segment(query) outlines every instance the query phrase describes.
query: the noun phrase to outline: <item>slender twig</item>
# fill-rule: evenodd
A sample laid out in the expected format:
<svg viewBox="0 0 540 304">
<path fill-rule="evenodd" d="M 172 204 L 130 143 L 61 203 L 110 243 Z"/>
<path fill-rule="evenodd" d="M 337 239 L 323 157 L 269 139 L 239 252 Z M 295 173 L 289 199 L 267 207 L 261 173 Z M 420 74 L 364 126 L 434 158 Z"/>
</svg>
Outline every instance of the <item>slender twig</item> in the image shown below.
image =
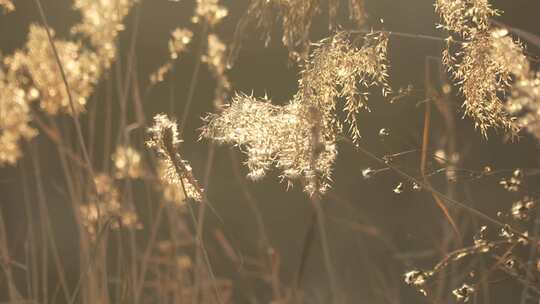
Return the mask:
<svg viewBox="0 0 540 304">
<path fill-rule="evenodd" d="M 385 30 L 374 30 L 374 31 L 383 33 L 392 36 L 407 38 L 425 40 L 427 40 L 446 43 L 447 42 L 447 38 L 446 38 L 435 36 L 420 34 L 402 32 Z M 350 33 L 355 34 L 368 34 L 372 32 L 371 30 L 352 30 L 354 31 L 349 31 Z M 452 40 L 453 43 L 463 43 L 463 41 L 456 40 Z"/>
<path fill-rule="evenodd" d="M 96 191 L 95 176 L 93 170 L 92 165 L 86 145 L 84 139 L 81 126 L 79 121 L 77 112 L 75 108 L 75 104 L 65 72 L 62 62 L 52 36 L 43 7 L 42 8 L 41 0 L 35 0 L 36 5 L 37 7 L 49 41 L 52 50 L 54 55 L 62 78 L 67 94 L 70 106 L 71 112 L 75 127 L 78 141 L 82 151 L 84 159 L 88 165 L 87 169 L 88 169 L 91 179 L 90 184 L 94 192 Z"/>
<path fill-rule="evenodd" d="M 135 16 L 134 27 L 131 38 L 129 49 L 128 60 L 126 68 L 125 78 L 120 98 L 120 106 L 121 110 L 120 123 L 120 128 L 118 134 L 117 140 L 117 144 L 125 143 L 126 139 L 126 134 L 125 129 L 127 122 L 127 101 L 129 97 L 129 90 L 131 86 L 134 81 L 132 75 L 134 69 L 136 50 L 136 45 L 139 29 L 140 20 L 142 12 L 141 3 L 136 9 Z"/>
<path fill-rule="evenodd" d="M 25 264 L 29 265 L 29 270 L 26 272 L 28 293 L 35 301 L 39 301 L 39 289 L 40 285 L 39 281 L 38 258 L 38 253 L 36 248 L 37 244 L 37 240 L 34 225 L 35 221 L 33 213 L 33 207 L 30 202 L 30 189 L 25 166 L 25 162 L 21 162 L 20 169 L 21 173 L 22 187 L 21 193 L 25 208 L 25 212 L 27 217 L 27 238 L 25 241 L 25 249 L 26 255 Z M 41 235 L 42 248 L 40 248 L 42 261 L 42 300 L 43 304 L 46 304 L 48 300 L 47 276 L 48 276 L 47 258 L 48 251 L 46 239 L 43 229 L 40 229 Z"/>
<path fill-rule="evenodd" d="M 354 148 L 356 149 L 375 161 L 382 165 L 391 169 L 403 178 L 411 181 L 416 183 L 426 190 L 433 192 L 440 197 L 443 202 L 449 205 L 462 209 L 479 218 L 496 225 L 497 226 L 503 228 L 503 227 L 507 228 L 514 233 L 525 239 L 529 241 L 534 242 L 531 238 L 519 231 L 512 227 L 510 227 L 502 222 L 489 216 L 475 208 L 471 207 L 464 203 L 458 201 L 447 196 L 439 191 L 433 187 L 414 177 L 402 170 L 380 158 L 375 155 L 364 148 L 360 144 Z"/>
<path fill-rule="evenodd" d="M 309 251 L 313 242 L 314 238 L 315 226 L 316 220 L 316 216 L 315 212 L 312 212 L 312 216 L 310 218 L 310 222 L 307 229 L 303 239 L 303 243 L 300 258 L 300 263 L 298 269 L 295 274 L 294 282 L 293 295 L 296 301 L 298 290 L 300 289 L 306 266 L 309 255 Z"/>
<path fill-rule="evenodd" d="M 333 303 L 339 302 L 339 287 L 331 257 L 327 235 L 324 211 L 321 205 L 321 200 L 322 194 L 320 190 L 320 183 L 317 175 L 314 173 L 310 180 L 305 180 L 304 183 L 311 183 L 314 188 L 314 192 L 310 196 L 310 201 L 313 208 L 315 221 L 312 218 L 311 225 L 304 240 L 304 246 L 302 250 L 302 258 L 295 287 L 298 287 L 304 271 L 306 261 L 308 257 L 308 251 L 313 240 L 310 230 L 314 228 L 315 223 L 318 228 L 321 240 L 321 244 L 323 255 L 324 264 L 329 278 L 330 288 Z M 314 122 L 311 128 L 311 143 L 312 147 L 311 156 L 311 167 L 315 168 L 316 161 L 320 151 L 321 140 L 320 135 L 320 113 L 318 109 L 312 108 L 310 111 Z"/>
<path fill-rule="evenodd" d="M 191 78 L 190 87 L 189 85 L 188 93 L 182 115 L 182 118 L 180 122 L 179 134 L 181 138 L 189 116 L 191 106 L 193 102 L 196 87 L 198 82 L 198 78 L 200 70 L 202 63 L 201 57 L 204 50 L 205 43 L 206 43 L 205 39 L 209 28 L 209 26 L 205 21 L 202 26 L 201 33 L 201 40 L 199 44 L 198 49 L 195 55 L 195 64 L 193 72 Z M 170 108 L 174 108 L 172 104 Z"/>
<path fill-rule="evenodd" d="M 431 72 L 429 63 L 429 59 L 426 59 L 425 67 L 426 87 L 426 98 L 430 100 L 426 104 L 424 119 L 424 125 L 422 141 L 422 146 L 421 161 L 420 170 L 424 183 L 431 185 L 429 181 L 426 177 L 427 159 L 427 150 L 429 146 L 430 135 L 431 113 L 431 99 L 434 99 L 435 93 L 433 88 L 430 84 Z M 439 197 L 432 192 L 431 193 L 433 198 L 451 225 L 458 239 L 461 243 L 461 235 L 458 227 L 455 221 L 450 213 L 448 209 L 441 201 Z M 451 154 L 449 157 L 453 157 Z"/>
<path fill-rule="evenodd" d="M 11 258 L 8 251 L 7 238 L 6 226 L 5 225 L 4 216 L 0 208 L 0 267 L 4 272 L 5 279 L 7 283 L 9 300 L 16 303 L 20 301 L 22 297 L 16 286 L 15 281 L 14 275 L 11 267 L 13 263 L 12 264 Z"/>
<path fill-rule="evenodd" d="M 196 251 L 196 261 L 195 284 L 194 289 L 197 296 L 200 290 L 202 280 L 202 276 L 200 272 L 202 260 L 205 259 L 202 252 L 203 246 L 197 246 Z M 215 144 L 210 144 L 207 158 L 205 171 L 203 179 L 203 189 L 208 189 L 210 179 L 210 175 L 212 168 L 214 159 L 215 149 Z M 193 221 L 196 223 L 196 238 L 197 242 L 203 242 L 203 237 L 204 225 L 206 210 L 206 204 L 201 204 L 198 210 L 197 221 Z"/>
<path fill-rule="evenodd" d="M 41 167 L 38 158 L 38 153 L 37 148 L 33 147 L 32 159 L 34 176 L 36 181 L 37 193 L 39 208 L 41 219 L 46 228 L 42 233 L 47 235 L 47 238 L 43 237 L 43 242 L 48 240 L 51 246 L 51 250 L 55 266 L 59 277 L 60 285 L 62 288 L 63 293 L 67 301 L 69 297 L 69 294 L 65 272 L 62 266 L 61 259 L 58 250 L 56 241 L 51 223 L 47 206 L 46 196 L 42 180 L 41 171 Z M 44 256 L 43 264 L 48 263 Z M 44 284 L 43 288 L 47 288 L 47 284 Z M 42 265 L 45 270 L 47 265 Z M 48 295 L 44 289 L 44 295 Z"/>
<path fill-rule="evenodd" d="M 74 292 L 69 303 L 71 304 L 75 303 L 80 293 L 80 291 L 92 269 L 92 268 L 96 261 L 101 247 L 100 245 L 102 242 L 104 247 L 107 240 L 107 234 L 113 222 L 119 222 L 119 218 L 111 217 L 107 219 L 107 220 L 101 228 L 97 233 L 96 239 L 93 247 L 90 253 L 87 263 L 83 266 L 84 268 L 80 271 L 82 272 L 77 283 L 75 287 Z"/>
<path fill-rule="evenodd" d="M 179 177 L 181 188 L 186 199 L 189 198 L 184 181 L 184 177 L 190 183 L 201 198 L 203 204 L 207 205 L 212 209 L 205 192 L 199 185 L 197 181 L 192 174 L 190 170 L 187 169 L 184 163 L 180 158 L 174 147 L 170 144 L 166 144 L 165 147 L 166 152 L 170 158 L 176 173 Z M 207 267 L 214 289 L 216 297 L 218 303 L 224 304 L 217 286 L 215 275 L 212 268 L 206 248 L 203 242 L 202 237 L 197 231 L 196 233 L 196 244 L 200 249 Z M 199 228 L 199 224 L 192 206 L 188 201 L 187 205 L 193 222 L 198 231 Z M 199 297 L 195 294 L 195 298 Z"/>
<path fill-rule="evenodd" d="M 539 213 L 537 209 L 534 219 L 533 230 L 533 237 L 537 237 L 540 232 L 540 211 Z M 535 258 L 538 254 L 538 247 L 534 246 L 531 246 L 529 250 L 527 261 L 529 262 L 531 261 L 535 261 Z M 525 304 L 529 293 L 530 288 L 528 284 L 525 284 L 521 294 L 520 304 Z M 537 266 L 535 263 L 535 270 Z"/>
<path fill-rule="evenodd" d="M 260 242 L 265 250 L 271 250 L 272 247 L 269 240 L 261 213 L 258 207 L 258 203 L 250 192 L 242 176 L 240 169 L 240 162 L 234 151 L 231 149 L 229 149 L 229 156 L 231 160 L 231 163 L 235 177 L 241 187 L 242 193 L 254 215 L 257 224 L 258 230 L 258 234 L 260 237 Z"/>
<path fill-rule="evenodd" d="M 163 203 L 161 203 L 158 208 L 157 214 L 156 214 L 154 222 L 151 229 L 149 241 L 143 254 L 142 259 L 138 281 L 134 283 L 135 285 L 135 294 L 134 298 L 137 304 L 141 296 L 142 290 L 148 266 L 149 259 L 151 255 L 152 250 L 157 239 L 158 232 L 162 217 L 165 207 Z"/>
</svg>

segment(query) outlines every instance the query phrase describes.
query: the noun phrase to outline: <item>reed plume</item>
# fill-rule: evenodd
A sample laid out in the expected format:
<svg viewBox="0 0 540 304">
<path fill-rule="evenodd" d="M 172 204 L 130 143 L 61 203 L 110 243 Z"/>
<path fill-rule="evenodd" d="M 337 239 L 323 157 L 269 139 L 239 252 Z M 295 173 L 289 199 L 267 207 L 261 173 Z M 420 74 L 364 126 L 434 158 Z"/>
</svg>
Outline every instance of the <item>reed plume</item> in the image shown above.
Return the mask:
<svg viewBox="0 0 540 304">
<path fill-rule="evenodd" d="M 164 171 L 162 174 L 170 185 L 175 185 L 184 191 L 187 197 L 199 202 L 202 201 L 203 193 L 192 173 L 192 169 L 190 165 L 187 161 L 183 160 L 177 150 L 179 144 L 183 141 L 179 139 L 178 128 L 176 121 L 170 119 L 164 114 L 159 114 L 154 116 L 154 125 L 148 129 L 149 138 L 146 142 L 147 146 L 155 150 L 160 157 Z"/>
<path fill-rule="evenodd" d="M 363 46 L 358 48 L 349 42 L 347 33 L 341 32 L 330 38 L 322 40 L 310 56 L 309 61 L 303 66 L 299 83 L 299 90 L 286 106 L 274 106 L 268 98 L 259 99 L 239 93 L 221 113 L 206 116 L 207 125 L 203 128 L 201 136 L 218 142 L 239 145 L 248 156 L 246 163 L 250 171 L 248 176 L 255 181 L 262 178 L 271 167 L 275 166 L 283 171 L 281 177 L 291 185 L 294 180 L 301 178 L 304 182 L 304 190 L 311 194 L 319 192 L 324 193 L 330 185 L 332 169 L 337 153 L 336 138 L 338 134 L 349 132 L 356 143 L 360 137 L 360 132 L 357 122 L 357 116 L 360 111 L 368 108 L 367 99 L 369 87 L 380 86 L 384 96 L 391 91 L 387 81 L 387 37 L 381 33 L 373 33 L 366 35 Z M 345 122 L 341 122 L 337 115 L 341 106 L 346 115 Z M 348 131 L 342 131 L 345 123 Z M 313 162 L 313 155 L 317 156 Z"/>
<path fill-rule="evenodd" d="M 314 19 L 321 11 L 321 1 L 317 0 L 294 0 L 290 1 L 286 0 L 251 0 L 248 9 L 239 22 L 235 32 L 235 39 L 229 60 L 229 66 L 236 59 L 244 37 L 253 28 L 257 28 L 259 36 L 263 38 L 265 45 L 268 45 L 271 39 L 271 32 L 276 22 L 281 24 L 283 32 L 281 39 L 284 46 L 288 48 L 290 58 L 296 61 L 307 59 L 309 54 L 310 34 L 310 30 Z M 367 14 L 364 5 L 364 0 L 348 0 L 349 19 L 354 22 L 357 28 L 363 27 L 367 20 Z M 338 0 L 328 0 L 329 27 L 334 30 L 337 26 L 337 15 L 342 1 Z"/>
<path fill-rule="evenodd" d="M 475 125 L 486 138 L 489 129 L 500 129 L 515 136 L 519 130 L 515 122 L 515 118 L 505 109 L 503 96 L 511 89 L 512 76 L 516 66 L 526 64 L 522 46 L 508 38 L 504 39 L 501 35 L 501 30 L 492 25 L 491 18 L 498 16 L 501 12 L 493 8 L 487 0 L 437 0 L 435 5 L 442 21 L 441 27 L 464 41 L 456 44 L 452 35 L 447 40 L 448 44 L 443 54 L 443 62 L 459 86 L 465 100 L 463 104 L 465 115 L 472 118 Z M 518 63 L 512 63 L 514 59 Z"/>
</svg>

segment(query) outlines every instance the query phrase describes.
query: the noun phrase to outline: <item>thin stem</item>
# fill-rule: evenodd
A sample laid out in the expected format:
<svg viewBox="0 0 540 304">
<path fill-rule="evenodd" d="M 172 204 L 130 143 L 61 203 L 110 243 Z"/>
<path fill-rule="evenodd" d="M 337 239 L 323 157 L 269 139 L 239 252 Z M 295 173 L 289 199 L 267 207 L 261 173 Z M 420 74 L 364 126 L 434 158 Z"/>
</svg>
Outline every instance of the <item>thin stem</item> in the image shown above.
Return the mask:
<svg viewBox="0 0 540 304">
<path fill-rule="evenodd" d="M 7 233 L 3 214 L 0 209 L 0 267 L 4 272 L 5 279 L 8 288 L 7 292 L 10 302 L 12 301 L 16 303 L 22 300 L 22 297 L 16 287 L 15 280 L 12 269 L 13 262 L 11 259 L 8 249 L 7 237 Z"/>
<path fill-rule="evenodd" d="M 261 213 L 258 207 L 258 203 L 250 192 L 242 176 L 240 169 L 240 162 L 234 151 L 231 149 L 229 149 L 229 156 L 231 160 L 231 164 L 236 179 L 240 186 L 242 190 L 243 195 L 247 202 L 255 217 L 255 219 L 258 229 L 258 234 L 261 238 L 260 243 L 267 251 L 272 249 L 269 239 L 268 235 L 266 231 L 263 218 Z"/>
<path fill-rule="evenodd" d="M 323 256 L 325 267 L 329 277 L 330 287 L 333 297 L 333 303 L 340 303 L 339 298 L 339 289 L 336 276 L 334 267 L 332 261 L 331 256 L 326 227 L 326 221 L 323 208 L 322 208 L 320 199 L 318 195 L 314 195 L 311 200 L 311 202 L 314 208 L 317 221 L 316 220 L 321 240 L 321 245 L 323 252 Z"/>
<path fill-rule="evenodd" d="M 431 102 L 435 97 L 436 94 L 434 88 L 430 84 L 431 74 L 429 56 L 425 63 L 425 70 L 426 96 L 426 100 L 428 100 L 425 105 L 424 125 L 422 141 L 422 149 L 420 170 L 424 183 L 431 185 L 429 181 L 426 176 L 427 160 L 427 150 L 429 146 L 430 134 L 431 126 Z M 461 244 L 461 235 L 458 227 L 454 219 L 450 213 L 448 209 L 435 194 L 431 192 L 433 198 L 451 225 L 458 239 Z"/>
<path fill-rule="evenodd" d="M 180 122 L 179 134 L 182 138 L 187 121 L 194 96 L 200 70 L 202 62 L 201 58 L 205 43 L 206 43 L 205 38 L 207 37 L 208 29 L 208 24 L 204 21 L 201 33 L 201 40 L 196 54 L 195 60 L 195 64 L 186 100 L 186 103 L 183 110 L 182 118 Z M 172 104 L 170 108 L 174 108 Z"/>
<path fill-rule="evenodd" d="M 317 175 L 316 162 L 321 150 L 321 135 L 320 114 L 319 110 L 315 108 L 310 108 L 310 114 L 312 115 L 313 123 L 311 126 L 311 154 L 310 165 L 313 171 L 314 169 L 313 176 L 303 182 L 310 183 L 315 192 L 310 195 L 310 201 L 315 213 L 316 221 L 312 221 L 312 225 L 317 224 L 321 240 L 321 245 L 323 252 L 323 257 L 325 266 L 329 279 L 332 303 L 339 303 L 339 287 L 331 257 L 327 235 L 324 211 L 321 205 L 321 196 L 320 181 Z M 308 241 L 311 242 L 308 238 L 305 245 L 309 247 Z M 307 258 L 307 251 L 304 256 Z M 307 236 L 305 237 L 309 237 L 309 231 Z"/>
<path fill-rule="evenodd" d="M 300 262 L 299 267 L 296 274 L 296 278 L 294 280 L 295 284 L 293 292 L 294 296 L 300 288 L 303 277 L 305 272 L 305 268 L 309 254 L 309 250 L 313 242 L 314 236 L 315 226 L 317 218 L 315 212 L 312 212 L 312 216 L 310 218 L 310 223 L 303 239 L 303 244 L 300 258 Z"/>
<path fill-rule="evenodd" d="M 443 200 L 440 200 L 446 203 L 446 204 L 454 206 L 464 210 L 486 221 L 496 225 L 501 228 L 505 227 L 514 233 L 527 240 L 532 242 L 533 240 L 529 237 L 521 232 L 491 217 L 476 209 L 456 200 L 449 197 L 427 184 L 412 176 L 400 169 L 387 162 L 365 149 L 362 146 L 358 145 L 354 148 L 356 149 L 375 161 L 386 167 L 391 169 L 403 178 L 411 181 L 416 183 L 425 189 L 434 193 Z"/>
<path fill-rule="evenodd" d="M 22 184 L 22 199 L 24 203 L 27 219 L 28 239 L 25 240 L 26 264 L 30 263 L 30 264 L 27 274 L 28 295 L 32 297 L 35 301 L 39 301 L 39 272 L 38 268 L 39 264 L 37 254 L 37 240 L 34 226 L 35 220 L 33 214 L 30 195 L 30 188 L 25 166 L 25 162 L 21 162 L 20 168 Z M 48 299 L 47 276 L 47 255 L 48 251 L 46 239 L 43 232 L 41 228 L 41 241 L 42 273 L 43 282 L 42 280 L 43 291 L 42 300 L 43 304 L 47 303 Z"/>
<path fill-rule="evenodd" d="M 51 223 L 47 206 L 46 196 L 43 185 L 41 173 L 41 167 L 38 158 L 38 152 L 35 146 L 32 154 L 31 152 L 31 157 L 33 165 L 34 176 L 36 183 L 40 217 L 43 225 L 45 225 L 45 230 L 42 231 L 44 244 L 48 240 L 50 244 L 53 258 L 59 278 L 63 293 L 67 302 L 69 301 L 69 292 L 65 275 L 65 272 L 62 266 L 61 258 L 58 252 L 56 240 L 54 236 L 54 232 Z M 47 287 L 45 274 L 43 274 L 43 290 L 44 296 L 47 297 Z M 46 264 L 47 262 L 44 251 L 43 263 L 43 272 L 45 273 L 47 268 Z M 45 297 L 44 302 L 46 303 L 47 299 Z"/>
<path fill-rule="evenodd" d="M 96 191 L 95 176 L 91 163 L 88 151 L 85 144 L 81 126 L 77 116 L 75 105 L 68 81 L 58 52 L 53 40 L 43 7 L 42 8 L 41 0 L 35 0 L 37 7 L 49 41 L 50 45 L 55 57 L 63 82 L 67 93 L 73 120 L 75 125 L 76 132 L 78 141 L 82 151 L 84 159 L 88 166 L 87 168 L 91 177 L 90 185 L 92 185 L 93 190 Z"/>
<path fill-rule="evenodd" d="M 129 95 L 129 89 L 131 88 L 132 82 L 134 82 L 132 75 L 134 68 L 134 61 L 136 53 L 136 45 L 139 29 L 140 20 L 142 9 L 139 5 L 136 9 L 134 27 L 130 43 L 129 50 L 128 59 L 123 87 L 120 98 L 120 107 L 122 112 L 120 116 L 120 128 L 118 134 L 117 140 L 117 144 L 125 144 L 127 135 L 126 134 L 125 129 L 127 122 L 127 102 Z"/>
<path fill-rule="evenodd" d="M 207 158 L 206 165 L 205 173 L 203 179 L 203 189 L 208 189 L 210 179 L 210 175 L 214 159 L 215 149 L 215 144 L 210 144 Z M 196 239 L 203 243 L 203 237 L 204 223 L 206 211 L 206 204 L 201 204 L 201 205 L 198 211 L 198 222 L 196 228 Z M 200 257 L 204 258 L 202 255 L 202 247 L 197 245 L 196 252 L 196 260 L 195 285 L 195 291 L 198 292 L 201 285 L 201 279 L 200 266 L 202 262 Z"/>
<path fill-rule="evenodd" d="M 159 229 L 159 225 L 161 222 L 162 215 L 165 208 L 164 203 L 161 203 L 158 209 L 156 217 L 151 229 L 150 238 L 143 254 L 141 267 L 138 282 L 133 283 L 136 285 L 135 294 L 134 298 L 136 302 L 134 303 L 138 303 L 139 299 L 141 298 L 141 294 L 148 266 L 149 261 L 154 244 L 156 242 Z"/>
<path fill-rule="evenodd" d="M 533 237 L 537 237 L 540 232 L 540 212 L 536 211 L 536 215 L 534 219 L 533 232 Z M 524 284 L 524 288 L 522 291 L 521 295 L 520 304 L 525 304 L 527 300 L 529 293 L 530 288 L 529 284 Z M 538 252 L 538 248 L 535 246 L 531 246 L 529 250 L 527 262 L 536 261 L 535 257 L 537 256 Z"/>
<path fill-rule="evenodd" d="M 392 36 L 415 39 L 426 40 L 441 42 L 447 43 L 447 38 L 440 37 L 428 35 L 402 32 L 385 30 L 376 30 L 376 32 L 379 32 L 387 34 L 391 36 Z M 368 34 L 372 32 L 371 30 L 354 30 L 349 32 L 354 34 L 356 33 L 361 34 Z M 463 43 L 462 41 L 454 40 L 452 40 L 452 42 L 457 43 Z"/>
<path fill-rule="evenodd" d="M 191 184 L 201 199 L 202 203 L 212 208 L 204 191 L 199 185 L 199 184 L 192 174 L 191 170 L 188 169 L 175 148 L 171 142 L 165 144 L 164 147 L 165 152 L 169 158 L 178 177 L 183 194 L 186 199 L 190 197 L 186 190 L 184 179 L 190 184 Z M 212 269 L 206 248 L 205 247 L 200 233 L 196 231 L 196 245 L 199 247 L 204 259 L 210 275 L 218 303 L 224 303 L 217 287 L 215 276 Z M 196 217 L 193 208 L 189 202 L 185 205 L 187 205 L 195 227 L 199 231 L 199 222 Z M 198 292 L 194 297 L 194 301 L 198 296 Z M 209 177 L 205 177 L 207 183 Z"/>
</svg>

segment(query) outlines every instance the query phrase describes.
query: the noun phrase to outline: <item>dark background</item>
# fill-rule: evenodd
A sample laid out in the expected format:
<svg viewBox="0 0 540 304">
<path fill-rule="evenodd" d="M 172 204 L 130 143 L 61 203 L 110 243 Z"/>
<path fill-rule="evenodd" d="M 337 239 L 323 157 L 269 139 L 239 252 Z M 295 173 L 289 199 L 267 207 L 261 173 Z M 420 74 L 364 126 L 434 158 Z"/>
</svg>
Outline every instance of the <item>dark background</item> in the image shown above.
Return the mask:
<svg viewBox="0 0 540 304">
<path fill-rule="evenodd" d="M 437 248 L 444 234 L 446 221 L 428 193 L 407 191 L 397 196 L 392 190 L 401 179 L 395 174 L 385 171 L 368 180 L 362 178 L 362 170 L 368 167 L 381 168 L 345 143 L 340 143 L 331 198 L 325 198 L 324 207 L 329 217 L 327 225 L 332 254 L 341 284 L 349 303 L 419 303 L 422 299 L 416 291 L 402 284 L 402 274 L 411 267 L 429 267 L 441 256 Z M 420 148 L 423 123 L 423 106 L 416 104 L 424 99 L 425 57 L 439 56 L 443 44 L 433 41 L 394 37 L 390 41 L 391 85 L 396 89 L 412 84 L 414 93 L 391 106 L 375 92 L 369 101 L 374 112 L 361 114 L 362 145 L 379 156 Z M 274 172 L 260 182 L 247 181 L 249 189 L 257 201 L 271 242 L 282 259 L 282 281 L 290 282 L 298 266 L 304 237 L 311 218 L 311 204 L 298 185 L 287 192 L 278 179 L 278 172 Z M 141 88 L 148 84 L 148 75 L 159 67 L 168 57 L 167 42 L 171 30 L 177 26 L 193 28 L 196 43 L 199 30 L 190 23 L 194 1 L 142 0 L 126 20 L 127 29 L 120 36 L 120 60 L 125 64 L 136 11 L 140 10 L 140 22 L 136 45 L 136 64 Z M 287 52 L 280 43 L 279 28 L 269 47 L 265 48 L 257 32 L 253 30 L 245 41 L 238 60 L 228 75 L 234 90 L 261 96 L 266 93 L 277 103 L 285 103 L 296 91 L 298 69 L 287 60 Z M 207 230 L 210 238 L 215 228 L 223 230 L 237 251 L 243 255 L 254 254 L 259 240 L 254 217 L 244 198 L 231 166 L 228 147 L 218 147 L 208 192 L 210 200 L 223 220 L 222 224 L 210 213 Z M 493 169 L 538 168 L 538 153 L 535 140 L 525 136 L 517 143 L 508 143 L 503 136 L 492 133 L 487 142 L 474 130 L 469 119 L 458 120 L 457 137 L 463 168 L 480 171 L 489 164 Z M 416 0 L 401 1 L 383 0 L 366 0 L 369 24 L 377 29 L 438 36 L 444 35 L 434 27 L 437 20 L 432 1 Z M 12 255 L 17 260 L 23 260 L 26 220 L 22 202 L 21 169 L 29 160 L 24 160 L 16 167 L 0 168 L 0 207 L 6 220 Z M 199 78 L 182 148 L 183 157 L 190 161 L 197 176 L 202 176 L 209 143 L 197 140 L 202 115 L 213 110 L 212 104 L 214 80 L 204 67 Z M 43 170 L 51 215 L 58 235 L 62 257 L 74 263 L 77 257 L 75 231 L 66 202 L 54 189 L 62 185 L 59 165 L 45 161 Z M 177 64 L 174 75 L 153 89 L 144 101 L 146 117 L 168 110 L 171 95 L 175 100 L 178 117 L 181 116 L 195 60 L 191 51 Z M 498 211 L 509 209 L 514 198 L 498 185 L 499 177 L 458 182 L 456 197 L 492 216 Z M 30 0 L 16 0 L 17 11 L 8 15 L 0 15 L 0 51 L 8 55 L 24 45 L 29 24 L 39 20 L 34 2 Z M 540 35 L 538 16 L 540 5 L 534 0 L 493 1 L 494 6 L 506 12 L 498 21 Z M 324 303 L 328 292 L 327 283 L 320 247 L 317 243 L 310 252 L 303 286 L 307 291 L 307 303 Z M 42 0 L 49 22 L 59 37 L 68 36 L 69 26 L 77 22 L 78 14 L 71 9 L 71 2 L 67 0 Z M 247 294 L 255 294 L 261 303 L 269 300 L 268 291 L 262 286 L 254 286 L 237 275 L 233 265 L 225 261 L 214 265 L 218 274 L 237 282 L 236 298 L 238 303 L 247 302 Z M 230 43 L 238 19 L 247 7 L 247 0 L 223 1 L 230 14 L 216 30 L 226 43 Z M 493 303 L 511 303 L 519 290 L 516 286 L 503 282 L 491 289 Z M 42 138 L 35 138 L 30 145 L 37 145 L 43 160 L 56 158 L 53 146 Z M 312 41 L 328 36 L 327 23 L 324 13 L 314 21 Z M 471 215 L 459 214 L 467 224 L 463 229 L 465 244 L 471 244 L 470 231 L 483 222 L 471 220 Z M 417 175 L 419 164 L 418 153 L 401 160 L 400 166 Z M 433 147 L 440 145 L 443 129 L 440 117 L 435 116 L 432 140 Z M 220 250 L 215 243 L 208 241 L 212 259 L 219 260 Z M 383 140 L 377 135 L 381 128 L 390 129 L 390 135 Z M 412 256 L 412 265 L 406 265 L 398 254 Z M 378 232 L 377 238 L 367 234 L 362 227 L 370 227 Z M 538 51 L 530 46 L 529 51 L 534 54 Z M 98 109 L 98 121 L 104 114 Z"/>
</svg>

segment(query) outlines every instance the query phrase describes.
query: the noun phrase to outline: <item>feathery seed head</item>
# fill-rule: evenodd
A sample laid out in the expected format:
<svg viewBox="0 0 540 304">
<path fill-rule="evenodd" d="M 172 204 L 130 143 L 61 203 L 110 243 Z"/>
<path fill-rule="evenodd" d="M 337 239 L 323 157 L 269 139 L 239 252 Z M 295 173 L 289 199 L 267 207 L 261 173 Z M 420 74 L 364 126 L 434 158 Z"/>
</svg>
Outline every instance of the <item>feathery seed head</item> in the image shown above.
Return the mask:
<svg viewBox="0 0 540 304">
<path fill-rule="evenodd" d="M 508 132 L 512 135 L 516 135 L 519 130 L 514 118 L 506 109 L 502 98 L 511 88 L 512 77 L 522 75 L 528 71 L 529 65 L 523 51 L 523 46 L 507 36 L 507 31 L 493 27 L 489 19 L 499 14 L 497 10 L 493 9 L 487 0 L 436 0 L 436 10 L 441 17 L 442 23 L 441 27 L 460 37 L 464 41 L 454 50 L 453 44 L 454 40 L 449 36 L 447 48 L 443 53 L 443 62 L 457 83 L 465 99 L 463 106 L 465 114 L 474 120 L 475 125 L 486 138 L 488 129 L 501 129 Z"/>
<path fill-rule="evenodd" d="M 3 9 L 4 12 L 7 13 L 13 12 L 15 10 L 15 6 L 13 4 L 11 0 L 0 0 L 0 9 Z"/>
<path fill-rule="evenodd" d="M 386 35 L 373 33 L 366 36 L 364 45 L 358 49 L 350 43 L 346 33 L 338 33 L 334 37 L 325 39 L 318 44 L 318 48 L 310 55 L 309 60 L 303 67 L 299 84 L 299 90 L 288 104 L 281 106 L 274 105 L 266 98 L 259 99 L 243 94 L 237 94 L 229 105 L 224 107 L 220 114 L 210 114 L 205 117 L 206 125 L 202 130 L 201 137 L 213 139 L 218 142 L 239 145 L 247 156 L 246 164 L 249 169 L 248 177 L 254 180 L 263 178 L 272 165 L 282 170 L 282 178 L 290 184 L 294 179 L 301 179 L 304 185 L 304 189 L 308 194 L 323 193 L 330 187 L 333 164 L 337 155 L 336 137 L 343 127 L 337 115 L 338 103 L 344 99 L 345 121 L 354 140 L 359 140 L 360 133 L 356 124 L 356 116 L 362 109 L 367 107 L 367 90 L 370 86 L 377 85 L 383 87 L 383 95 L 390 91 L 387 81 L 386 49 L 387 39 Z"/>
<path fill-rule="evenodd" d="M 198 201 L 202 201 L 202 190 L 193 176 L 191 167 L 187 161 L 183 160 L 177 150 L 179 145 L 182 141 L 179 138 L 177 122 L 169 119 L 166 114 L 158 114 L 154 116 L 154 125 L 148 129 L 149 137 L 146 143 L 149 148 L 153 148 L 161 158 L 161 163 L 159 167 L 158 174 L 161 180 L 167 184 L 175 186 L 183 190 L 188 197 Z"/>
</svg>

